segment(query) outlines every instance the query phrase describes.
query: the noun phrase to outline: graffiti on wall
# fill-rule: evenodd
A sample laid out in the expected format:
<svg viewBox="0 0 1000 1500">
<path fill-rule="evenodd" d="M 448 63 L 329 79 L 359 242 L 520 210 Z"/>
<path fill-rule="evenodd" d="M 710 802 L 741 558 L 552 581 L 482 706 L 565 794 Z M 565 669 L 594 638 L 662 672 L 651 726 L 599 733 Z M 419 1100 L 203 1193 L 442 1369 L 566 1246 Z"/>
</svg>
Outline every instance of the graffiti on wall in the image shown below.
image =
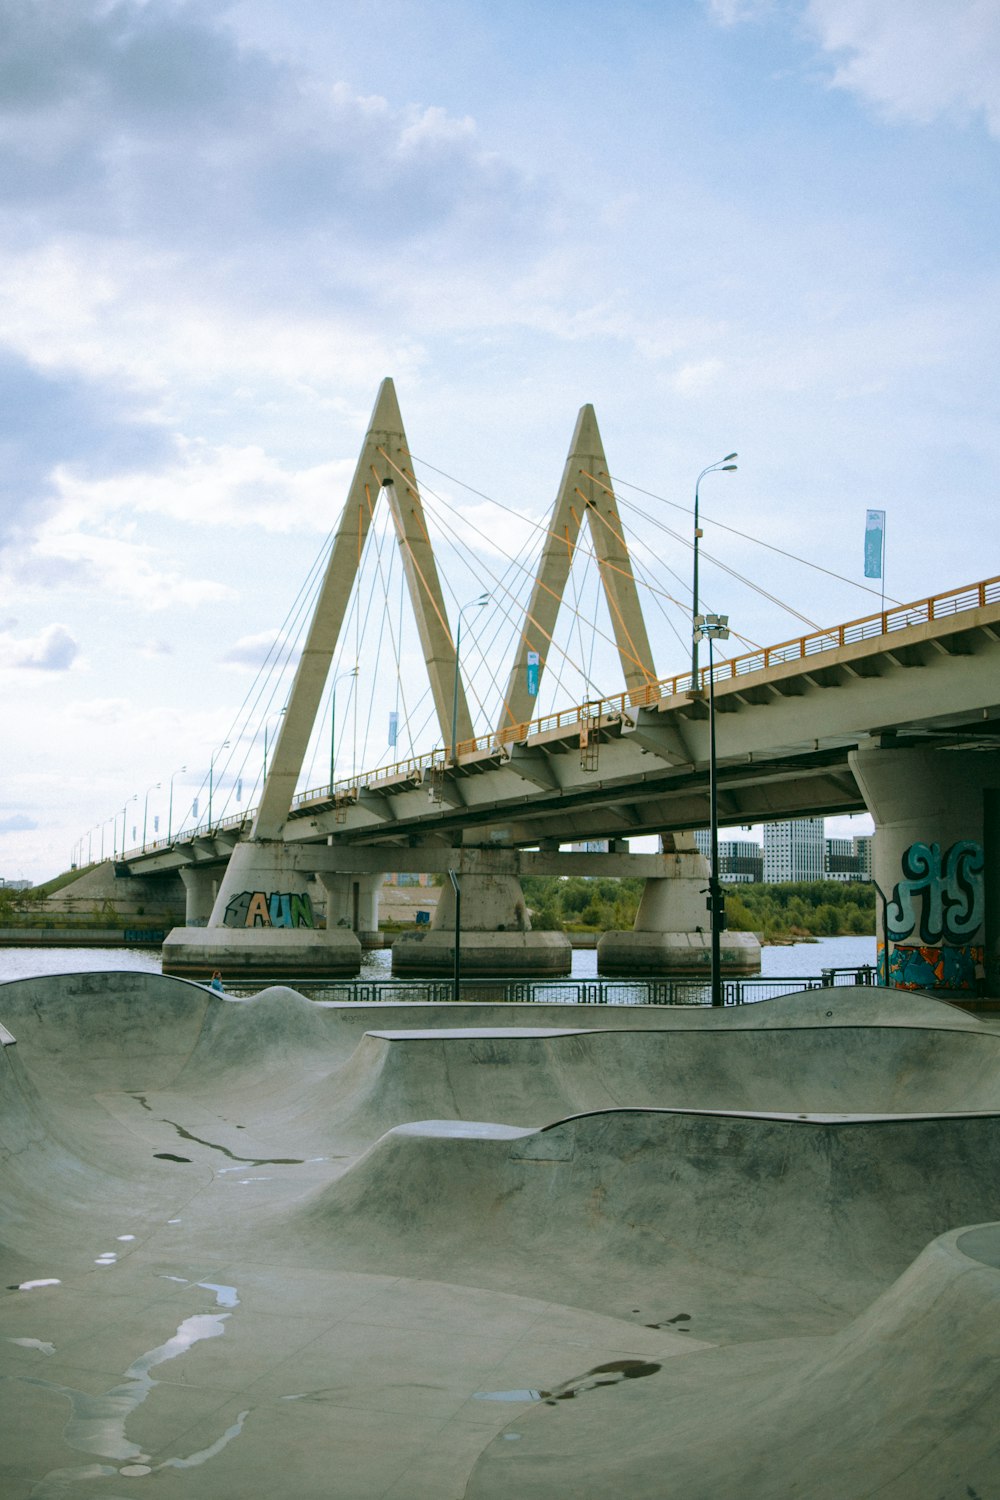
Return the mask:
<svg viewBox="0 0 1000 1500">
<path fill-rule="evenodd" d="M 310 896 L 303 892 L 281 892 L 243 891 L 229 902 L 225 912 L 224 925 L 236 928 L 253 927 L 284 928 L 314 928 L 315 924 Z"/>
<path fill-rule="evenodd" d="M 962 840 L 951 845 L 943 856 L 939 843 L 914 842 L 903 853 L 901 863 L 904 878 L 897 883 L 886 909 L 887 936 L 892 943 L 902 942 L 916 932 L 922 946 L 960 945 L 971 937 L 984 922 L 984 857 L 982 844 L 972 840 Z M 917 897 L 920 905 L 919 928 L 916 908 Z"/>
<path fill-rule="evenodd" d="M 981 945 L 925 946 L 897 946 L 890 949 L 888 984 L 898 989 L 921 990 L 941 989 L 976 992 L 983 972 L 984 949 Z M 886 983 L 884 945 L 879 942 L 877 962 L 880 985 Z"/>
</svg>

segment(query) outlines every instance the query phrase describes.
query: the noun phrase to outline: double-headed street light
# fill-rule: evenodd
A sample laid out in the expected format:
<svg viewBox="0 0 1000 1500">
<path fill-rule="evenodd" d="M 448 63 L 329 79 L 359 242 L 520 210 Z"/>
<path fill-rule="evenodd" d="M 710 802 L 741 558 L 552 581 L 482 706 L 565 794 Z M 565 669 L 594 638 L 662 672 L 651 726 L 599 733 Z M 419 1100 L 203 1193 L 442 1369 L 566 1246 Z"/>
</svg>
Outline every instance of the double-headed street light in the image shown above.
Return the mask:
<svg viewBox="0 0 1000 1500">
<path fill-rule="evenodd" d="M 144 804 L 143 828 L 142 845 L 143 850 L 145 853 L 147 839 L 148 803 L 150 791 L 161 789 L 162 783 L 155 783 L 146 790 Z"/>
<path fill-rule="evenodd" d="M 173 785 L 175 777 L 179 774 L 186 774 L 187 769 L 186 764 L 171 774 L 169 781 L 168 819 L 167 842 L 169 846 L 172 841 L 172 814 L 173 792 Z"/>
<path fill-rule="evenodd" d="M 330 750 L 330 787 L 332 795 L 335 777 L 336 741 L 336 701 L 337 687 L 340 681 L 358 678 L 359 667 L 355 666 L 353 668 L 340 674 L 335 678 L 331 695 L 331 727 Z"/>
<path fill-rule="evenodd" d="M 695 619 L 694 642 L 707 638 L 709 651 L 709 790 L 710 812 L 710 866 L 708 896 L 708 904 L 711 920 L 711 1006 L 723 1006 L 721 974 L 721 934 L 725 924 L 724 896 L 719 876 L 718 831 L 713 641 L 728 639 L 728 615 L 697 615 Z"/>
<path fill-rule="evenodd" d="M 466 611 L 483 608 L 490 600 L 491 595 L 486 592 L 459 608 L 456 633 L 451 736 L 451 761 L 457 764 L 457 724 L 461 634 L 463 617 Z"/>
<path fill-rule="evenodd" d="M 130 802 L 134 802 L 138 800 L 138 792 L 129 798 L 121 811 L 122 821 L 122 838 L 120 851 L 123 857 L 125 852 L 124 848 L 126 831 L 127 810 Z M 117 858 L 118 853 L 117 844 L 117 812 L 114 819 L 114 824 L 115 846 L 113 850 L 113 858 Z"/>
<path fill-rule="evenodd" d="M 702 536 L 699 521 L 699 489 L 702 479 L 707 475 L 714 472 L 724 472 L 736 470 L 738 466 L 734 461 L 739 455 L 733 452 L 702 470 L 696 482 L 694 507 L 692 619 L 693 625 L 691 679 L 691 688 L 693 692 L 699 688 L 698 673 L 698 643 L 701 638 L 698 632 L 697 621 L 699 613 L 699 543 Z"/>
<path fill-rule="evenodd" d="M 214 765 L 217 757 L 221 751 L 230 747 L 230 741 L 227 740 L 215 751 L 212 754 L 210 758 L 210 768 L 208 798 L 208 808 L 207 823 L 209 835 L 212 830 L 212 805 L 214 770 Z"/>
</svg>

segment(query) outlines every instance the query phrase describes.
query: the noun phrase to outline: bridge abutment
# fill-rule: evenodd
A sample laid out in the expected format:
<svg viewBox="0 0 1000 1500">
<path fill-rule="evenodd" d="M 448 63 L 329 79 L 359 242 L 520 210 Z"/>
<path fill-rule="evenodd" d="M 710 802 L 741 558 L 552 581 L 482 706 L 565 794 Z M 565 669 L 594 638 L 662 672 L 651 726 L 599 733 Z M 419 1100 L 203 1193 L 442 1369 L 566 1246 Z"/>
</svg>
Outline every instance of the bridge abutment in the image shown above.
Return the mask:
<svg viewBox="0 0 1000 1500">
<path fill-rule="evenodd" d="M 208 978 L 216 968 L 233 983 L 242 979 L 333 978 L 358 974 L 361 963 L 361 942 L 349 926 L 318 927 L 309 887 L 313 872 L 299 868 L 301 860 L 282 840 L 248 840 L 234 849 L 206 925 L 173 929 L 164 942 L 162 952 L 163 973 L 193 978 Z"/>
<path fill-rule="evenodd" d="M 598 972 L 603 975 L 709 974 L 711 970 L 711 934 L 707 898 L 709 863 L 696 847 L 693 835 L 679 833 L 663 837 L 666 874 L 647 878 L 632 931 L 607 931 L 597 944 Z M 723 974 L 738 975 L 757 973 L 760 968 L 760 943 L 753 933 L 727 932 L 722 933 L 721 960 Z"/>
<path fill-rule="evenodd" d="M 872 872 L 880 895 L 877 923 L 877 950 L 881 982 L 896 988 L 928 990 L 957 996 L 1000 993 L 1000 755 L 986 750 L 887 748 L 858 749 L 850 754 L 850 765 L 875 825 Z"/>
<path fill-rule="evenodd" d="M 457 925 L 461 972 L 469 977 L 539 977 L 569 974 L 572 966 L 572 948 L 564 933 L 533 931 L 516 870 L 516 854 L 506 850 L 469 849 L 462 852 L 459 878 L 461 897 L 460 924 L 456 924 L 457 901 L 450 877 L 444 883 L 432 922 L 426 931 L 403 935 L 394 942 L 392 950 L 392 973 L 415 977 L 448 975 L 454 972 L 456 931 Z"/>
</svg>

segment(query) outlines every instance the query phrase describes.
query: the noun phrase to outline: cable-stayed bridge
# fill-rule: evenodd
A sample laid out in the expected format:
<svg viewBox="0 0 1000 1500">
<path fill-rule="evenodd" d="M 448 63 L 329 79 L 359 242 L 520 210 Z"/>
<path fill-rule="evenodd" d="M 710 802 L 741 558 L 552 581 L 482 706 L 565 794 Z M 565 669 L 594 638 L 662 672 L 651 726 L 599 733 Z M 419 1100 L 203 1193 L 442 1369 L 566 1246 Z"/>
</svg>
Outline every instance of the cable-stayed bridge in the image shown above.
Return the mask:
<svg viewBox="0 0 1000 1500">
<path fill-rule="evenodd" d="M 272 973 L 357 966 L 357 929 L 372 925 L 380 881 L 386 871 L 451 871 L 431 933 L 399 942 L 399 970 L 446 968 L 453 954 L 457 898 L 462 897 L 463 960 L 481 971 L 554 972 L 568 963 L 562 935 L 531 933 L 517 875 L 598 868 L 649 877 L 635 932 L 611 945 L 616 967 L 697 966 L 705 959 L 704 864 L 683 832 L 708 822 L 709 699 L 714 699 L 719 816 L 727 824 L 868 809 L 876 820 L 876 876 L 897 925 L 882 922 L 893 968 L 895 950 L 959 949 L 964 979 L 993 963 L 995 919 L 986 912 L 983 864 L 992 851 L 1000 697 L 1000 579 L 993 578 L 725 658 L 667 679 L 657 678 L 633 564 L 592 408 L 581 411 L 491 731 L 476 732 L 465 691 L 461 633 L 490 590 L 459 609 L 454 632 L 392 383 L 381 388 L 350 491 L 323 570 L 291 690 L 279 712 L 264 786 L 253 812 L 210 816 L 206 822 L 124 856 L 132 874 L 181 872 L 188 890 L 188 926 L 167 939 L 164 964 L 180 973 L 220 966 Z M 380 505 L 388 512 L 429 683 L 439 741 L 432 749 L 339 778 L 333 746 L 326 782 L 302 787 L 303 769 L 326 695 L 333 729 L 337 688 L 358 671 L 338 672 L 337 651 Z M 583 530 L 587 529 L 624 689 L 535 715 L 543 673 L 556 662 L 556 625 Z M 971 900 L 978 925 L 919 919 L 907 934 L 900 926 L 914 902 L 952 914 Z M 661 855 L 627 855 L 624 840 L 647 834 L 668 835 Z M 560 853 L 560 844 L 610 838 L 607 856 Z M 732 937 L 727 960 L 734 968 L 751 964 L 750 944 Z M 312 880 L 325 891 L 326 926 L 312 926 Z M 949 852 L 968 843 L 975 851 L 949 872 Z"/>
</svg>

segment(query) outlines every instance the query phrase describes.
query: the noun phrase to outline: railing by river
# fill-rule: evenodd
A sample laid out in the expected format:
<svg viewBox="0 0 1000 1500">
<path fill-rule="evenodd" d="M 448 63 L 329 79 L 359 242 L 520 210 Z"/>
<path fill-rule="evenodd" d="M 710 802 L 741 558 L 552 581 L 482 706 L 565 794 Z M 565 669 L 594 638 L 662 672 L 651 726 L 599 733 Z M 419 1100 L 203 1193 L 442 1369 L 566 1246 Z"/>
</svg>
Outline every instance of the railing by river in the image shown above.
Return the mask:
<svg viewBox="0 0 1000 1500">
<path fill-rule="evenodd" d="M 315 1000 L 343 1003 L 432 1003 L 447 1002 L 511 1004 L 702 1006 L 710 1004 L 711 994 L 707 979 L 677 977 L 648 979 L 462 979 L 457 989 L 452 979 L 309 980 L 292 986 Z M 736 1006 L 837 985 L 873 986 L 876 982 L 875 970 L 868 966 L 824 970 L 821 977 L 735 978 L 722 980 L 724 1005 Z M 226 992 L 238 996 L 255 994 L 267 986 L 267 980 L 258 979 L 244 983 L 226 982 Z"/>
</svg>

